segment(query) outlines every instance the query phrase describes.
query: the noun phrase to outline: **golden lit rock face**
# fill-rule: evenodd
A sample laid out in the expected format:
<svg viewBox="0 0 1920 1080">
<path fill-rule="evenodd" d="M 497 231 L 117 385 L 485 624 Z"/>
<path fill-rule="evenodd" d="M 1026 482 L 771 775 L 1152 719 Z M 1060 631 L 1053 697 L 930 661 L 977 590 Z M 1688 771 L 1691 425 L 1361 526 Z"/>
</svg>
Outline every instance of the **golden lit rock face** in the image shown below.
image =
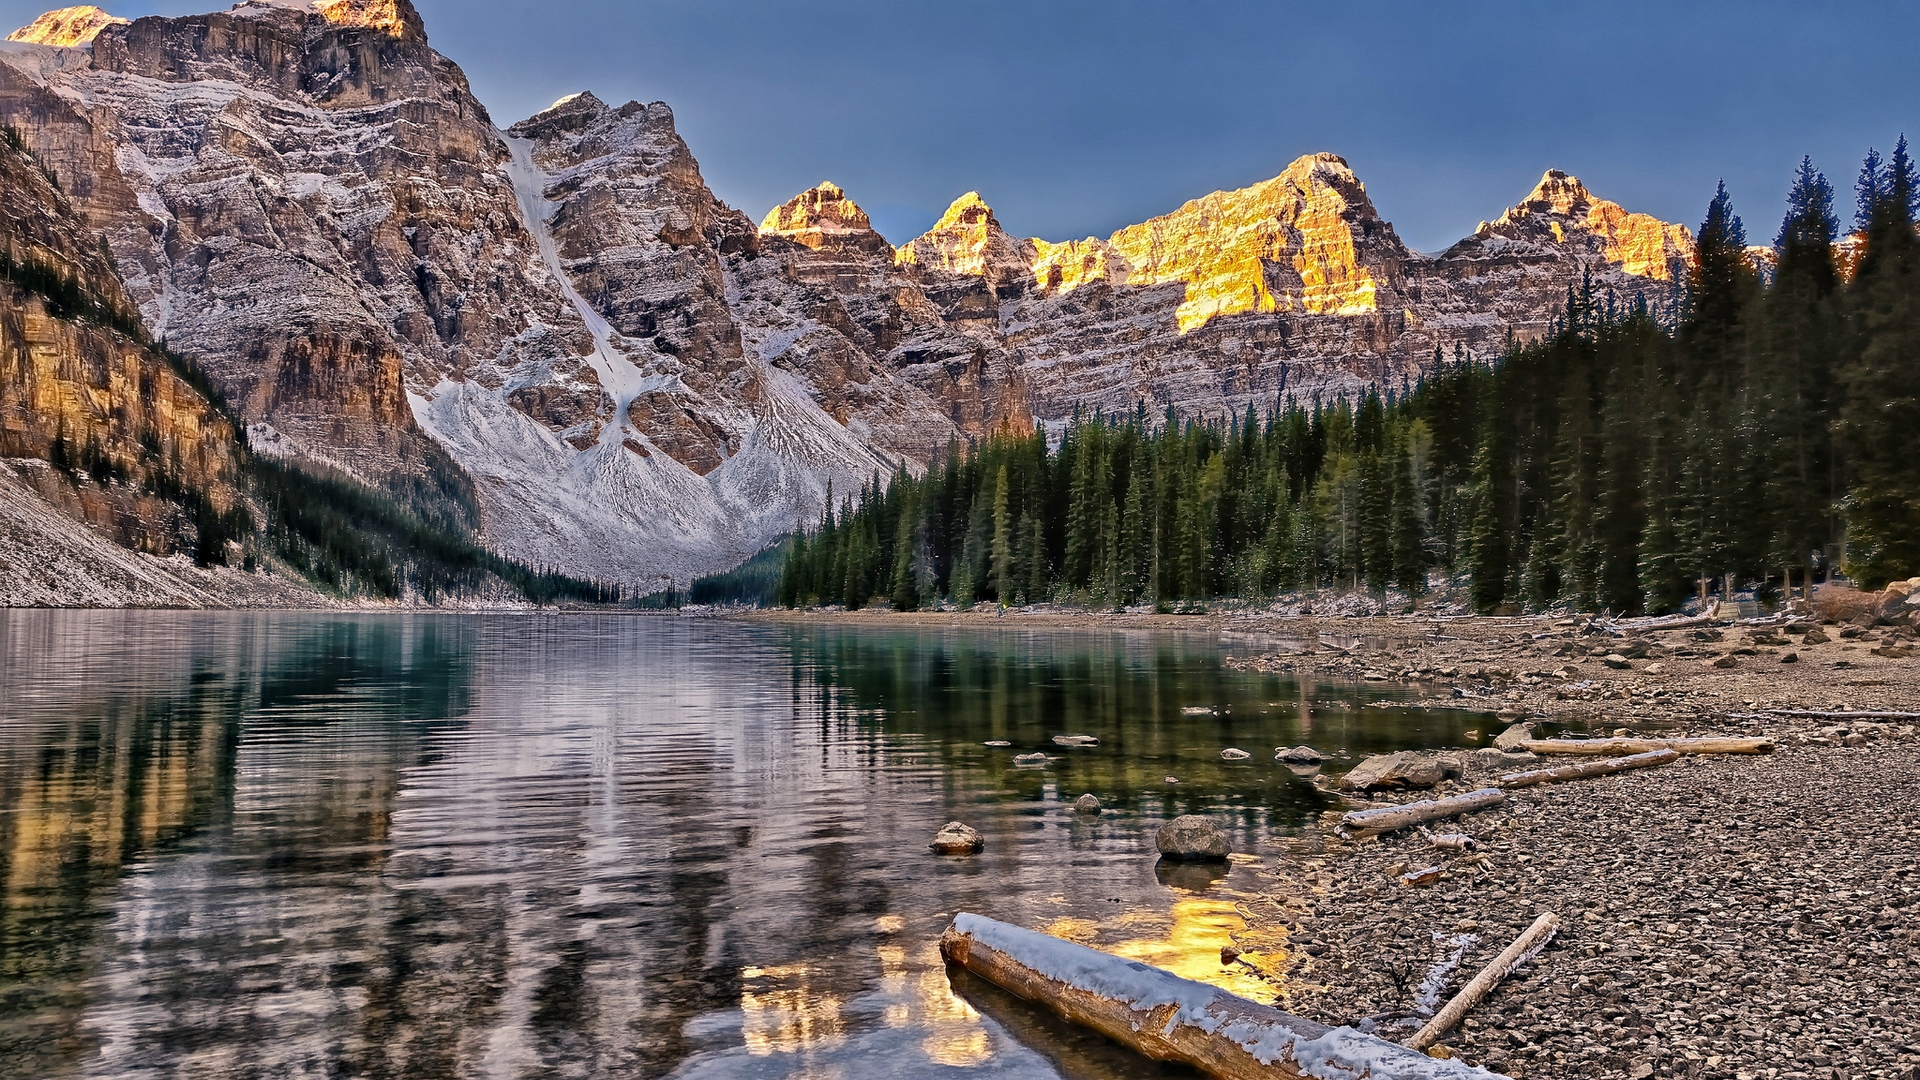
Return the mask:
<svg viewBox="0 0 1920 1080">
<path fill-rule="evenodd" d="M 1323 153 L 1297 159 L 1278 177 L 1242 190 L 1215 193 L 1189 203 L 1175 213 L 1115 232 L 1109 244 L 1131 267 L 1125 283 L 1137 286 L 1178 282 L 1186 285 L 1186 298 L 1176 313 L 1181 332 L 1189 332 L 1220 316 L 1258 312 L 1299 312 L 1324 315 L 1364 314 L 1377 310 L 1381 279 L 1391 275 L 1391 261 L 1374 258 L 1361 224 L 1381 225 L 1362 185 L 1340 157 Z"/>
<path fill-rule="evenodd" d="M 901 266 L 1000 280 L 1030 273 L 1032 244 L 1008 236 L 978 192 L 969 192 L 953 202 L 932 229 L 898 250 L 895 261 Z"/>
<path fill-rule="evenodd" d="M 760 234 L 781 236 L 816 251 L 854 248 L 892 251 L 891 246 L 874 230 L 866 213 L 832 182 L 823 182 L 770 211 L 759 225 Z"/>
<path fill-rule="evenodd" d="M 932 230 L 899 250 L 900 265 L 998 279 L 1021 267 L 1041 294 L 1064 294 L 1097 280 L 1136 288 L 1180 284 L 1186 293 L 1175 314 L 1179 332 L 1188 333 L 1219 317 L 1246 313 L 1367 314 L 1380 310 L 1382 290 L 1392 288 L 1403 251 L 1387 225 L 1379 221 L 1364 189 L 1344 160 L 1329 153 L 1296 159 L 1279 177 L 1245 189 L 1215 193 L 1190 202 L 1173 213 L 1119 230 L 1106 240 L 1091 238 L 1063 243 L 1009 238 L 976 192 L 955 201 Z"/>
<path fill-rule="evenodd" d="M 74 6 L 44 13 L 30 24 L 17 30 L 8 36 L 7 40 L 62 47 L 76 47 L 89 44 L 105 28 L 115 25 L 127 25 L 129 20 L 113 16 L 95 6 Z"/>
<path fill-rule="evenodd" d="M 1630 275 L 1662 281 L 1680 281 L 1694 256 L 1693 238 L 1684 226 L 1667 223 L 1649 215 L 1629 212 L 1618 204 L 1591 196 L 1579 179 L 1558 170 L 1548 170 L 1528 198 L 1493 222 L 1482 226 L 1477 236 L 1525 229 L 1531 219 L 1538 218 L 1556 242 L 1565 243 L 1579 230 L 1599 240 L 1601 256 Z"/>
<path fill-rule="evenodd" d="M 340 25 L 371 27 L 397 38 L 424 40 L 425 35 L 423 22 L 408 0 L 317 0 L 313 8 L 330 22 Z"/>
<path fill-rule="evenodd" d="M 1044 292 L 1064 293 L 1090 282 L 1102 280 L 1124 282 L 1127 278 L 1128 267 L 1124 257 L 1107 242 L 1093 237 L 1057 244 L 1042 240 L 1033 240 L 1034 253 L 1032 268 L 1036 286 Z"/>
</svg>

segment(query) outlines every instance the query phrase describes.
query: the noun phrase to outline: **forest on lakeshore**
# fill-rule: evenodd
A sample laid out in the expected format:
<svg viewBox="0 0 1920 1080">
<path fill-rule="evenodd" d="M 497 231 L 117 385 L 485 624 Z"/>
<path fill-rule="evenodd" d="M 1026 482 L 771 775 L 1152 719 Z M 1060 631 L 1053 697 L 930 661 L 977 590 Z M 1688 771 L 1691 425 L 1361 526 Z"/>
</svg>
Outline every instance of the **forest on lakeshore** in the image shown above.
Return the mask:
<svg viewBox="0 0 1920 1080">
<path fill-rule="evenodd" d="M 794 539 L 779 579 L 783 605 L 890 603 L 896 609 L 1066 600 L 1102 606 L 1167 605 L 1332 588 L 1424 594 L 1435 571 L 1467 584 L 1476 610 L 1673 611 L 1705 584 L 1777 591 L 1842 571 L 1868 587 L 1920 572 L 1920 186 L 1904 137 L 1885 161 L 1870 151 L 1858 177 L 1853 227 L 1843 243 L 1831 183 L 1803 159 L 1766 269 L 1754 258 L 1723 184 L 1706 210 L 1684 307 L 1665 313 L 1572 289 L 1563 315 L 1543 340 L 1510 346 L 1494 363 L 1441 354 L 1420 384 L 1350 402 L 1287 402 L 1232 418 L 1132 415 L 1075 417 L 1054 449 L 1043 433 L 998 436 L 950 451 L 921 477 L 901 471 L 828 508 L 816 528 Z"/>
</svg>

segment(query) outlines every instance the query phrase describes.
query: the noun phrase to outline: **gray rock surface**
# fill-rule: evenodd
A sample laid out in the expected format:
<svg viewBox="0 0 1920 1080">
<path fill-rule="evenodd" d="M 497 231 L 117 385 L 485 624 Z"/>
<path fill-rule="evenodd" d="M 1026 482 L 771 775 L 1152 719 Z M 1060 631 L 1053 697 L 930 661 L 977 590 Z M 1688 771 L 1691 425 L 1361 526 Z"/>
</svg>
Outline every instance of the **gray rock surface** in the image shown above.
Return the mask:
<svg viewBox="0 0 1920 1080">
<path fill-rule="evenodd" d="M 1183 815 L 1164 824 L 1156 833 L 1156 848 L 1164 858 L 1176 861 L 1225 861 L 1232 850 L 1226 834 L 1209 818 L 1201 815 Z"/>
<path fill-rule="evenodd" d="M 1448 777 L 1448 765 L 1436 757 L 1409 751 L 1369 757 L 1349 771 L 1340 781 L 1342 789 L 1354 791 L 1431 788 Z"/>
<path fill-rule="evenodd" d="M 944 825 L 935 835 L 929 845 L 934 853 L 944 855 L 959 855 L 979 853 L 984 847 L 984 841 L 978 831 L 963 823 L 955 821 Z"/>
</svg>

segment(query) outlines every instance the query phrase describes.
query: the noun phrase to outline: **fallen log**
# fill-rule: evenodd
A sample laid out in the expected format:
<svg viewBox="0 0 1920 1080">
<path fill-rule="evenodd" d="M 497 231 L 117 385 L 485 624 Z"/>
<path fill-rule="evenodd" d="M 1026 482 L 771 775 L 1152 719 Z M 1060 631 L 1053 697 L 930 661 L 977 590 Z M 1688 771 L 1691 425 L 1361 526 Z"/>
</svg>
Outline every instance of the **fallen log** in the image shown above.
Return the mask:
<svg viewBox="0 0 1920 1080">
<path fill-rule="evenodd" d="M 1372 836 L 1407 828 L 1424 822 L 1452 817 L 1493 806 L 1506 799 L 1503 791 L 1489 788 L 1461 795 L 1440 799 L 1352 812 L 1342 816 L 1340 827 L 1353 836 Z"/>
<path fill-rule="evenodd" d="M 1662 739 L 1625 737 L 1619 738 L 1529 740 L 1521 744 L 1521 748 L 1537 754 L 1608 756 L 1636 755 L 1667 749 L 1688 755 L 1725 754 L 1768 754 L 1775 749 L 1775 742 L 1770 738 L 1718 737 Z"/>
<path fill-rule="evenodd" d="M 1425 1025 L 1404 1044 L 1411 1049 L 1424 1051 L 1454 1026 L 1521 962 L 1535 954 L 1549 942 L 1557 929 L 1560 920 L 1556 914 L 1549 912 L 1540 915 L 1531 926 L 1492 962 L 1480 972 Z"/>
<path fill-rule="evenodd" d="M 942 936 L 939 946 L 946 961 L 1154 1060 L 1184 1063 L 1221 1080 L 1267 1080 L 1310 1077 L 1331 1080 L 1395 1077 L 1410 1080 L 1483 1080 L 1491 1074 L 1448 1060 L 1439 1060 L 1346 1027 L 1329 1028 L 1159 969 L 977 915 L 962 913 Z"/>
<path fill-rule="evenodd" d="M 1906 711 L 1842 711 L 1786 710 L 1773 709 L 1764 711 L 1764 715 L 1780 717 L 1840 720 L 1868 720 L 1877 721 L 1900 720 L 1913 720 L 1920 721 L 1920 712 Z"/>
<path fill-rule="evenodd" d="M 1660 766 L 1678 760 L 1681 754 L 1669 748 L 1621 757 L 1609 758 L 1544 769 L 1508 774 L 1501 777 L 1499 783 L 1502 788 L 1517 788 L 1611 774 L 1636 769 Z"/>
</svg>

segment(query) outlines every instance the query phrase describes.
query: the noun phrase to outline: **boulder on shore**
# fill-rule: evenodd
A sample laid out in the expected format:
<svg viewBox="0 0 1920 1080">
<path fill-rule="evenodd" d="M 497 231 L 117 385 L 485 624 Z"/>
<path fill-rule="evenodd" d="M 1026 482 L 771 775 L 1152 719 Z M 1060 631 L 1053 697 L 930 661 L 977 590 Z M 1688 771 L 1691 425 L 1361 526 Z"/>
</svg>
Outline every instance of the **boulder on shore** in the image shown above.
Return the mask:
<svg viewBox="0 0 1920 1080">
<path fill-rule="evenodd" d="M 940 855 L 963 855 L 977 853 L 984 849 L 984 841 L 978 831 L 958 821 L 947 823 L 938 831 L 929 845 L 931 850 Z"/>
<path fill-rule="evenodd" d="M 1406 789 L 1432 788 L 1448 777 L 1447 764 L 1435 757 L 1426 756 L 1410 751 L 1369 757 L 1356 766 L 1341 779 L 1340 786 L 1347 790 Z"/>
<path fill-rule="evenodd" d="M 1230 844 L 1225 834 L 1210 818 L 1200 815 L 1182 815 L 1163 825 L 1156 836 L 1156 848 L 1164 858 L 1177 861 L 1214 862 L 1226 860 L 1231 852 Z"/>
<path fill-rule="evenodd" d="M 1517 748 L 1534 738 L 1534 729 L 1531 723 L 1522 722 L 1511 725 L 1494 740 L 1494 747 L 1504 752 Z"/>
</svg>

